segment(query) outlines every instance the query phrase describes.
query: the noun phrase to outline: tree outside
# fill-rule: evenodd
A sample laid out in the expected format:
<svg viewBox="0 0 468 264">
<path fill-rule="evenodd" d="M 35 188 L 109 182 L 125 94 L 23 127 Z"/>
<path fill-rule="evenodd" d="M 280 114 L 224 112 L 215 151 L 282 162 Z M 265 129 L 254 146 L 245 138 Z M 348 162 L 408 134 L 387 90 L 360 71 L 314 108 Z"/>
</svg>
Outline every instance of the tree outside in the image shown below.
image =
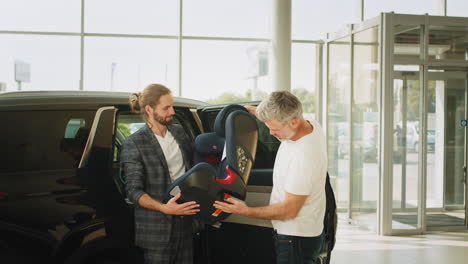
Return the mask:
<svg viewBox="0 0 468 264">
<path fill-rule="evenodd" d="M 251 102 L 252 95 L 251 97 L 252 90 L 249 89 L 245 94 L 238 94 L 230 92 L 224 93 L 218 97 L 206 101 L 211 104 L 224 104 L 246 102 Z M 298 97 L 301 101 L 303 105 L 303 109 L 304 113 L 315 113 L 315 104 L 316 96 L 315 92 L 311 92 L 304 88 L 297 88 L 292 90 L 292 93 Z M 262 91 L 258 91 L 256 97 L 260 100 L 266 97 L 267 93 Z"/>
</svg>

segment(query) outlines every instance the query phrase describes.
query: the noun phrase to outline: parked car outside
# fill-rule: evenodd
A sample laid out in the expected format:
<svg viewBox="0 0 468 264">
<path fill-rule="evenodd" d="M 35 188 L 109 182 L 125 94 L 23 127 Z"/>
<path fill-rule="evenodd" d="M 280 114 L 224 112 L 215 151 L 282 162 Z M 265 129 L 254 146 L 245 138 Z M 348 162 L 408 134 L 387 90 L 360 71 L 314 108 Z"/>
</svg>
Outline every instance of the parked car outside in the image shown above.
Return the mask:
<svg viewBox="0 0 468 264">
<path fill-rule="evenodd" d="M 419 148 L 419 134 L 420 136 L 419 127 L 419 122 L 411 121 L 406 123 L 406 149 L 411 152 L 418 152 Z M 435 145 L 436 133 L 435 129 L 427 129 L 427 151 L 435 151 Z M 399 146 L 403 145 L 402 131 L 402 125 L 403 124 L 399 123 L 396 128 L 396 134 Z"/>
<path fill-rule="evenodd" d="M 371 122 L 365 122 L 361 123 L 353 124 L 353 152 L 355 156 L 362 155 L 364 162 L 376 162 L 378 155 L 378 124 Z M 349 158 L 350 150 L 350 144 L 349 131 L 348 124 L 344 123 L 338 125 L 338 152 L 339 158 Z"/>
<path fill-rule="evenodd" d="M 133 219 L 133 205 L 128 203 L 124 191 L 124 181 L 120 172 L 120 148 L 126 137 L 138 130 L 144 123 L 140 116 L 131 113 L 127 102 L 129 93 L 118 92 L 64 91 L 40 91 L 36 92 L 13 92 L 0 94 L 0 119 L 3 125 L 0 134 L 1 139 L 0 158 L 0 254 L 4 263 L 140 263 L 142 253 L 134 246 Z M 275 257 L 272 237 L 271 222 L 231 215 L 218 227 L 199 225 L 195 238 L 195 263 L 273 263 Z M 256 206 L 268 204 L 272 186 L 272 169 L 279 141 L 270 135 L 265 125 L 259 122 L 259 139 L 255 163 L 247 187 L 247 203 Z M 212 106 L 199 101 L 175 97 L 175 122 L 181 124 L 192 141 L 199 133 L 212 131 L 215 117 L 223 105 Z"/>
</svg>

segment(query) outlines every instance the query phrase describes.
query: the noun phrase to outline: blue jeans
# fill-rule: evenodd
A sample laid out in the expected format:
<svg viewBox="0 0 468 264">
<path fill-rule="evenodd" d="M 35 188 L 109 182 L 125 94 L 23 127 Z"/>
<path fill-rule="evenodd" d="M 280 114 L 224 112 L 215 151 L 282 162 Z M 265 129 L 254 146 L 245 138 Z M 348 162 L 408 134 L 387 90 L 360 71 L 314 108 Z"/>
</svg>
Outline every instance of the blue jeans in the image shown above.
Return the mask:
<svg viewBox="0 0 468 264">
<path fill-rule="evenodd" d="M 325 237 L 324 233 L 316 237 L 305 237 L 293 236 L 278 234 L 275 231 L 274 235 L 274 239 L 276 252 L 277 264 L 312 264 L 317 263 L 316 261 L 320 254 L 323 242 Z"/>
</svg>

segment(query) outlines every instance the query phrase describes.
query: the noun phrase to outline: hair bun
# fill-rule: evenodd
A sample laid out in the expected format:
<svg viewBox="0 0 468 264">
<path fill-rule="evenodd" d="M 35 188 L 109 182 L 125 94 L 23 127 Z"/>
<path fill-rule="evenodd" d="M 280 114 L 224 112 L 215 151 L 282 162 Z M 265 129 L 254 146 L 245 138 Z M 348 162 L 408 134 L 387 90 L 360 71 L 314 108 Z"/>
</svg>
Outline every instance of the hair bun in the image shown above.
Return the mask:
<svg viewBox="0 0 468 264">
<path fill-rule="evenodd" d="M 131 111 L 135 113 L 139 113 L 141 112 L 140 103 L 140 99 L 141 93 L 131 93 L 129 97 L 129 101 L 131 109 Z"/>
<path fill-rule="evenodd" d="M 140 96 L 140 93 L 132 93 L 130 96 L 130 101 L 138 101 Z"/>
</svg>

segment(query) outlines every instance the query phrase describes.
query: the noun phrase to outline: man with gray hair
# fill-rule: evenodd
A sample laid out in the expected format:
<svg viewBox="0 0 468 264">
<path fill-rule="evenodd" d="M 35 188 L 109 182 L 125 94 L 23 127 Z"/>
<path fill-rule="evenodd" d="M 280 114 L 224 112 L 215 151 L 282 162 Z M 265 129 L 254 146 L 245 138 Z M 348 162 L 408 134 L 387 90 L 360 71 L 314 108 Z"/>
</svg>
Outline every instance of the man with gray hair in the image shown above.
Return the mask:
<svg viewBox="0 0 468 264">
<path fill-rule="evenodd" d="M 270 200 L 270 205 L 261 207 L 249 207 L 244 202 L 232 199 L 227 199 L 227 203 L 216 201 L 214 205 L 217 208 L 229 213 L 234 213 L 250 217 L 271 220 L 275 231 L 274 236 L 276 251 L 277 263 L 316 263 L 324 240 L 323 223 L 326 206 L 325 185 L 327 170 L 327 156 L 325 136 L 319 123 L 314 120 L 305 120 L 302 115 L 302 105 L 298 98 L 288 91 L 272 92 L 258 107 L 249 106 L 245 107 L 269 128 L 270 134 L 278 138 L 281 142 L 276 158 L 273 171 L 273 188 Z"/>
</svg>

